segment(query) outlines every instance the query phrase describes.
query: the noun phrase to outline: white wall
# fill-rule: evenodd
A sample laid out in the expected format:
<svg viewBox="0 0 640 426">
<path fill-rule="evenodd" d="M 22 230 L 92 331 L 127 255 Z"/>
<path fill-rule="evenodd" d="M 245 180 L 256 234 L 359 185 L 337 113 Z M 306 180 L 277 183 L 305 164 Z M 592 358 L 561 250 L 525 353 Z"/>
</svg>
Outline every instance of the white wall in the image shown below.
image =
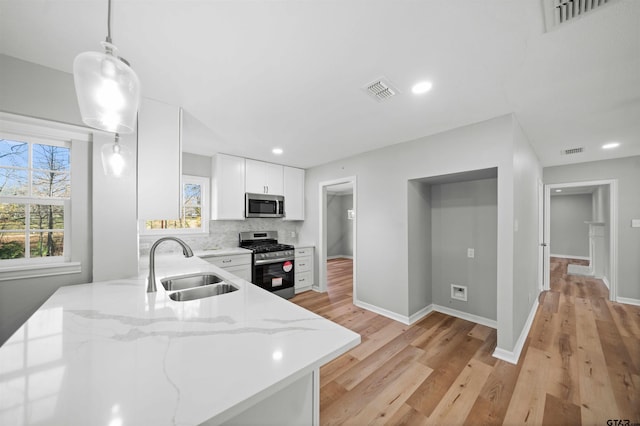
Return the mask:
<svg viewBox="0 0 640 426">
<path fill-rule="evenodd" d="M 592 221 L 593 199 L 592 194 L 569 194 L 565 195 L 551 195 L 550 200 L 550 253 L 553 255 L 587 257 L 589 256 L 589 226 L 584 221 Z"/>
<path fill-rule="evenodd" d="M 408 180 L 486 168 L 498 167 L 498 271 L 497 284 L 498 300 L 498 346 L 510 350 L 513 346 L 512 288 L 513 272 L 513 213 L 514 205 L 513 176 L 512 117 L 508 115 L 490 120 L 351 157 L 307 170 L 305 190 L 308 216 L 301 228 L 301 240 L 318 244 L 319 183 L 349 176 L 357 176 L 357 242 L 358 252 L 356 261 L 357 293 L 359 300 L 403 316 L 411 315 L 414 307 L 409 308 L 408 246 Z M 500 297 L 507 297 L 506 303 L 500 303 Z"/>
<path fill-rule="evenodd" d="M 538 286 L 538 225 L 539 221 L 538 212 L 538 182 L 542 180 L 542 168 L 536 155 L 527 140 L 518 123 L 514 119 L 513 124 L 513 195 L 514 215 L 512 224 L 513 228 L 513 269 L 512 273 L 513 293 L 510 300 L 502 300 L 500 291 L 498 295 L 498 306 L 504 303 L 512 307 L 513 345 L 522 344 L 526 336 L 521 334 L 540 290 Z M 500 313 L 497 318 L 500 324 Z"/>
<path fill-rule="evenodd" d="M 111 146 L 114 142 L 114 135 L 97 131 L 94 135 L 94 148 L 97 154 L 93 156 L 93 225 L 92 234 L 94 243 L 93 248 L 93 281 L 102 281 L 134 276 L 138 276 L 138 239 L 136 170 L 135 165 L 136 135 L 122 135 L 120 141 L 122 145 L 128 147 L 133 156 L 133 163 L 128 165 L 120 177 L 106 176 L 103 171 L 100 150 L 104 144 Z"/>
<path fill-rule="evenodd" d="M 631 228 L 631 219 L 640 219 L 640 193 L 638 183 L 640 179 L 640 156 L 633 156 L 624 158 L 544 168 L 544 180 L 545 184 L 615 179 L 618 181 L 618 283 L 617 289 L 618 297 L 633 299 L 640 301 L 640 287 L 639 283 L 640 271 L 640 228 Z"/>
</svg>

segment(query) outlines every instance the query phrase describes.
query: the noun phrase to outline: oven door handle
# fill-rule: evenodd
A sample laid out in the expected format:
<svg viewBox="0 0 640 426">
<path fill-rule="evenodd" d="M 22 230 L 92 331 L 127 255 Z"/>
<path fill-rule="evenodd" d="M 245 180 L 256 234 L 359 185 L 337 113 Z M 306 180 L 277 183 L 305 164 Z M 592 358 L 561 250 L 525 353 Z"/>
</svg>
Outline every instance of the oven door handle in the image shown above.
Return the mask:
<svg viewBox="0 0 640 426">
<path fill-rule="evenodd" d="M 294 258 L 292 257 L 286 257 L 282 258 L 270 259 L 259 260 L 255 260 L 254 263 L 256 266 L 261 265 L 269 264 L 278 263 L 286 261 L 292 261 L 293 263 Z"/>
</svg>

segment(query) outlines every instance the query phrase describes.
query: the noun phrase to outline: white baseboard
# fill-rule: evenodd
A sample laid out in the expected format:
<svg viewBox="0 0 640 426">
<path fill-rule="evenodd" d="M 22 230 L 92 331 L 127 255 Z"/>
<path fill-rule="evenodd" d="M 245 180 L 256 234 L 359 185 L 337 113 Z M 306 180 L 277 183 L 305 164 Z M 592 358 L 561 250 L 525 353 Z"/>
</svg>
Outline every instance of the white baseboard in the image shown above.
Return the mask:
<svg viewBox="0 0 640 426">
<path fill-rule="evenodd" d="M 551 254 L 548 256 L 552 257 L 563 258 L 581 260 L 585 260 L 590 261 L 590 257 L 588 256 L 565 255 L 563 255 L 565 254 Z"/>
<path fill-rule="evenodd" d="M 304 286 L 306 287 L 297 288 L 294 290 L 295 294 L 298 294 L 307 291 L 312 290 L 312 286 Z"/>
<path fill-rule="evenodd" d="M 631 305 L 640 306 L 640 299 L 629 298 L 623 297 L 617 297 L 616 300 L 618 303 L 622 303 Z"/>
<path fill-rule="evenodd" d="M 493 353 L 493 357 L 503 360 L 512 364 L 517 364 L 527 337 L 533 322 L 539 304 L 538 297 L 536 297 L 526 322 L 512 352 L 510 351 L 496 347 Z"/>
<path fill-rule="evenodd" d="M 493 320 L 483 317 L 457 310 L 447 307 L 439 305 L 433 305 L 433 310 L 442 313 L 462 319 L 479 324 L 484 325 L 491 328 L 497 329 L 497 321 Z"/>
<path fill-rule="evenodd" d="M 417 312 L 408 317 L 409 324 L 413 324 L 429 314 L 429 313 L 433 312 L 433 304 L 429 304 L 429 305 L 423 308 Z"/>
<path fill-rule="evenodd" d="M 401 315 L 391 311 L 376 306 L 368 303 L 356 300 L 354 304 L 359 307 L 389 318 L 408 325 L 410 324 L 408 316 Z"/>
<path fill-rule="evenodd" d="M 353 256 L 345 255 L 335 255 L 333 256 L 327 256 L 327 260 L 342 258 L 353 259 Z"/>
<path fill-rule="evenodd" d="M 610 284 L 607 277 L 605 276 L 604 275 L 601 279 L 608 289 L 610 289 Z"/>
<path fill-rule="evenodd" d="M 496 329 L 497 325 L 497 321 L 438 305 L 431 304 L 423 308 L 410 316 L 401 315 L 365 302 L 357 301 L 354 304 L 359 307 L 400 322 L 404 324 L 410 325 L 418 321 L 430 313 L 434 311 L 442 313 L 469 321 Z"/>
</svg>

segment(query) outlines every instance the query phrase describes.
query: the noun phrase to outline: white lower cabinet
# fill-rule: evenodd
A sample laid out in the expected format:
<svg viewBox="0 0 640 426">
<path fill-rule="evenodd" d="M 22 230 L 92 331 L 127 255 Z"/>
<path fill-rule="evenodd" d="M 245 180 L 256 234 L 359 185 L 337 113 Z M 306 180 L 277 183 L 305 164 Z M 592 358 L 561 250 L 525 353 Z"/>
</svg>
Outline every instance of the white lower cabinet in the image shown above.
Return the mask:
<svg viewBox="0 0 640 426">
<path fill-rule="evenodd" d="M 295 294 L 305 291 L 310 290 L 313 285 L 314 247 L 295 247 L 295 267 L 294 271 L 295 277 Z"/>
<path fill-rule="evenodd" d="M 251 264 L 251 254 L 235 254 L 237 255 L 207 256 L 202 256 L 203 259 L 219 267 L 220 267 L 244 280 L 251 282 L 252 269 Z"/>
</svg>

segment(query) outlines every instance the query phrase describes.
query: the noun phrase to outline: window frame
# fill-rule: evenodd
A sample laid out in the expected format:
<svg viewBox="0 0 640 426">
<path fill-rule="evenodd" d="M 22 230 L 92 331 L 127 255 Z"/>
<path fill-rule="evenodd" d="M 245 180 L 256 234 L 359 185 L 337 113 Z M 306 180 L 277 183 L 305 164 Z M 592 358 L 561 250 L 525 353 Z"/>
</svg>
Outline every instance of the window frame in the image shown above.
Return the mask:
<svg viewBox="0 0 640 426">
<path fill-rule="evenodd" d="M 83 262 L 79 260 L 82 252 L 74 252 L 75 231 L 80 232 L 78 225 L 70 219 L 77 208 L 74 204 L 83 203 L 84 194 L 75 192 L 74 188 L 82 183 L 78 180 L 85 176 L 84 166 L 79 165 L 73 158 L 80 158 L 74 153 L 78 148 L 80 153 L 86 152 L 86 147 L 76 147 L 76 144 L 91 144 L 93 137 L 92 132 L 85 128 L 73 125 L 14 114 L 0 111 L 0 132 L 3 138 L 20 141 L 26 141 L 51 145 L 66 146 L 70 148 L 70 168 L 68 172 L 70 177 L 71 197 L 67 199 L 63 198 L 54 199 L 40 198 L 45 203 L 50 200 L 64 201 L 65 207 L 64 241 L 63 256 L 50 256 L 32 258 L 0 259 L 0 282 L 21 279 L 76 274 L 82 273 Z M 11 199 L 21 203 L 20 197 L 15 197 Z M 2 203 L 10 197 L 2 196 Z"/>
<path fill-rule="evenodd" d="M 150 219 L 140 219 L 139 222 L 140 235 L 148 236 L 151 235 L 157 236 L 172 235 L 200 235 L 209 233 L 210 210 L 209 191 L 210 178 L 202 176 L 190 175 L 182 174 L 181 181 L 180 205 L 183 210 L 185 207 L 183 197 L 185 184 L 197 184 L 201 186 L 201 200 L 200 204 L 201 214 L 201 228 L 185 228 L 163 229 L 146 229 L 146 222 Z M 160 219 L 151 219 L 155 221 Z"/>
<path fill-rule="evenodd" d="M 71 234 L 71 202 L 72 198 L 71 187 L 72 174 L 71 169 L 72 145 L 71 141 L 45 138 L 5 131 L 0 131 L 0 139 L 28 143 L 27 167 L 10 167 L 6 168 L 27 171 L 27 185 L 28 195 L 6 196 L 0 195 L 0 203 L 28 205 L 25 217 L 25 228 L 22 232 L 25 236 L 25 250 L 24 257 L 13 259 L 0 259 L 0 267 L 5 266 L 10 267 L 25 264 L 47 264 L 71 261 L 71 246 L 70 242 Z M 69 197 L 40 197 L 33 194 L 34 188 L 33 176 L 34 172 L 46 170 L 35 167 L 33 163 L 34 159 L 33 150 L 34 145 L 41 145 L 54 146 L 68 149 L 70 162 L 68 171 L 62 172 L 69 176 Z M 33 205 L 62 205 L 64 213 L 64 229 L 54 231 L 63 233 L 63 256 L 51 256 L 31 257 L 30 248 L 30 236 L 32 232 L 29 209 Z M 20 233 L 20 230 L 5 230 L 14 233 Z"/>
</svg>

